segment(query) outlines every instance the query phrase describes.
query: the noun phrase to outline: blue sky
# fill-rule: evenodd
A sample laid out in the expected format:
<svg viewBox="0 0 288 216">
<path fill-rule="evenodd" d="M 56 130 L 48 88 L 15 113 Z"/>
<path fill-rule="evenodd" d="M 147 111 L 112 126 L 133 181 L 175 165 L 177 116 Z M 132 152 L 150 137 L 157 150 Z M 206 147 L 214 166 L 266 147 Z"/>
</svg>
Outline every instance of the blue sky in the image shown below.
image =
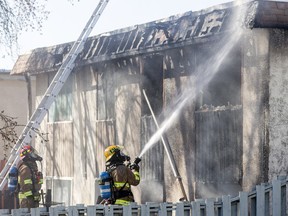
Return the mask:
<svg viewBox="0 0 288 216">
<path fill-rule="evenodd" d="M 143 0 L 110 0 L 104 11 L 90 35 L 90 36 L 126 27 L 144 23 L 164 18 L 189 11 L 198 11 L 219 4 L 231 2 L 227 0 Z M 73 4 L 67 0 L 48 0 L 47 8 L 50 12 L 48 19 L 43 26 L 42 32 L 31 32 L 23 33 L 19 39 L 19 54 L 24 54 L 35 48 L 55 45 L 76 40 L 79 36 L 91 15 L 99 2 L 98 0 L 73 0 Z M 12 57 L 4 53 L 0 53 L 0 69 L 11 69 L 17 59 L 17 56 Z"/>
</svg>

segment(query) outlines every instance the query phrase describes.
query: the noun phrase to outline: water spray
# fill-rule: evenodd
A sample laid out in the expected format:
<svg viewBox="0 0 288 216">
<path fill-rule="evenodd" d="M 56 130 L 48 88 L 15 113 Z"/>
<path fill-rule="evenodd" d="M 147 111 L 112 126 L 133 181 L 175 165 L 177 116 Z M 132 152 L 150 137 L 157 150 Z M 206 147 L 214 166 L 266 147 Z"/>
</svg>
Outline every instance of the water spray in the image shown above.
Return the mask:
<svg viewBox="0 0 288 216">
<path fill-rule="evenodd" d="M 186 193 L 184 189 L 183 182 L 176 165 L 175 160 L 172 153 L 170 145 L 166 142 L 162 135 L 161 134 L 161 139 L 164 147 L 168 156 L 169 161 L 172 168 L 173 173 L 174 175 L 177 179 L 179 183 L 183 196 L 184 197 L 179 200 L 184 201 L 184 200 L 188 201 Z M 147 96 L 144 89 L 143 88 L 143 93 L 147 103 L 152 115 L 153 119 L 158 130 L 160 129 L 160 128 L 156 119 L 153 111 Z M 143 153 L 143 151 L 138 158 L 141 160 L 140 157 Z M 138 164 L 140 162 L 139 160 Z M 136 161 L 137 157 L 135 160 Z"/>
</svg>

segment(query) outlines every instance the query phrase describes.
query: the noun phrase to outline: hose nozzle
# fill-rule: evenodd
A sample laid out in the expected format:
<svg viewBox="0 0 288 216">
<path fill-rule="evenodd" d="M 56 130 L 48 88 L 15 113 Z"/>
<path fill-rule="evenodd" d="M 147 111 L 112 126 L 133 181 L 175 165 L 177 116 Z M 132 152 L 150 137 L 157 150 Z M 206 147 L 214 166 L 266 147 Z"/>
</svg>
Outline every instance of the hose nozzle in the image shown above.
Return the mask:
<svg viewBox="0 0 288 216">
<path fill-rule="evenodd" d="M 129 167 L 132 171 L 133 170 L 139 171 L 139 165 L 138 164 L 140 163 L 141 159 L 140 157 L 136 157 L 132 164 L 129 165 Z"/>
<path fill-rule="evenodd" d="M 139 164 L 141 162 L 141 158 L 140 157 L 136 157 L 133 163 L 135 164 Z"/>
</svg>

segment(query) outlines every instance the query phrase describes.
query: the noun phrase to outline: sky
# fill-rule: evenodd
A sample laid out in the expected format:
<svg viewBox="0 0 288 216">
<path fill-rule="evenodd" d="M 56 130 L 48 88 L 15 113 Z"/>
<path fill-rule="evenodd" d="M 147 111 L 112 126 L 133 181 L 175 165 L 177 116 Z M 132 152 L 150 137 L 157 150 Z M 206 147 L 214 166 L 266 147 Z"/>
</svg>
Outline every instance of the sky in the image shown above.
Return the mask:
<svg viewBox="0 0 288 216">
<path fill-rule="evenodd" d="M 43 28 L 41 32 L 38 31 L 22 33 L 19 38 L 19 49 L 18 54 L 13 57 L 10 56 L 6 53 L 0 53 L 0 69 L 12 69 L 19 55 L 24 54 L 35 48 L 51 46 L 77 40 L 86 24 L 99 2 L 99 0 L 73 0 L 72 3 L 68 0 L 48 0 L 46 9 L 50 12 L 48 18 L 43 24 Z M 110 0 L 90 35 L 91 36 L 127 27 L 145 23 L 169 17 L 170 16 L 184 13 L 188 11 L 198 11 L 216 5 L 233 1 L 231 0 L 146 0 Z"/>
</svg>

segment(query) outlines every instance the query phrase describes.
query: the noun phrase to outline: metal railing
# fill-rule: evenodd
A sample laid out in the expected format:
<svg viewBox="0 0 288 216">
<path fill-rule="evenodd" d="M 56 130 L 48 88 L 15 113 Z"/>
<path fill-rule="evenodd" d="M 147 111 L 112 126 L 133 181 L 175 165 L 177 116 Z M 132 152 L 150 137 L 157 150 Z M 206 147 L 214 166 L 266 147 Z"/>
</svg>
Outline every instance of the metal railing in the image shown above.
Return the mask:
<svg viewBox="0 0 288 216">
<path fill-rule="evenodd" d="M 138 215 L 145 216 L 152 215 L 167 216 L 171 215 L 182 216 L 259 216 L 287 216 L 287 187 L 288 177 L 279 177 L 270 184 L 265 184 L 257 185 L 253 191 L 249 192 L 240 192 L 238 197 L 232 197 L 228 195 L 217 198 L 202 199 L 191 202 L 166 203 L 151 203 L 141 204 L 133 203 L 128 206 L 122 206 L 112 205 L 108 206 L 102 205 L 94 205 L 86 206 L 82 204 L 67 207 L 63 206 L 44 207 L 28 209 L 12 209 L 11 211 L 8 209 L 0 209 L 0 216 L 40 216 L 44 215 L 57 216 L 61 216 L 65 215 L 70 216 L 96 216 L 113 215 L 134 216 Z"/>
</svg>

